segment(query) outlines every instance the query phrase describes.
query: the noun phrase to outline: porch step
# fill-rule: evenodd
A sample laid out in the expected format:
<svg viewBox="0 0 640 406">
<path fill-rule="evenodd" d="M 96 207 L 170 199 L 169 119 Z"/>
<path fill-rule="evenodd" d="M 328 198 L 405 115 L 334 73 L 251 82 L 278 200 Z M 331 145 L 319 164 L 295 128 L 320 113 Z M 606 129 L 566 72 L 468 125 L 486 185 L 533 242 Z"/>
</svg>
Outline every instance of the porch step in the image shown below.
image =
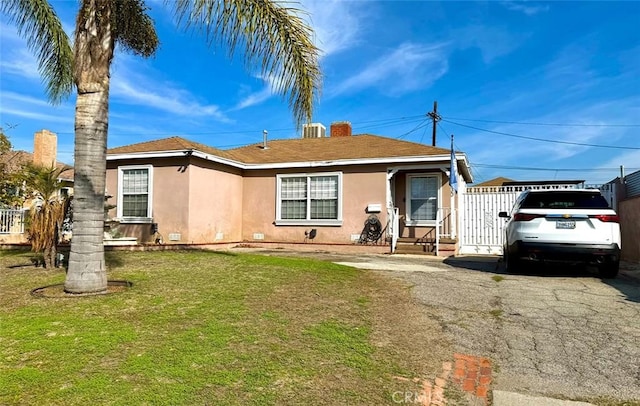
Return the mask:
<svg viewBox="0 0 640 406">
<path fill-rule="evenodd" d="M 429 238 L 407 237 L 398 237 L 398 244 L 435 244 L 435 239 L 430 237 Z M 456 244 L 458 239 L 445 238 L 440 238 L 439 243 L 442 244 Z"/>
<path fill-rule="evenodd" d="M 398 243 L 396 247 L 395 253 L 400 254 L 407 254 L 430 255 L 435 255 L 435 249 L 429 244 L 425 245 L 421 244 L 416 244 Z"/>
<path fill-rule="evenodd" d="M 436 255 L 435 243 L 435 239 L 421 238 L 403 237 L 398 239 L 398 242 L 395 253 L 402 254 Z M 449 238 L 441 238 L 439 241 L 439 252 L 440 256 L 450 256 L 455 255 L 456 244 L 457 240 Z"/>
</svg>

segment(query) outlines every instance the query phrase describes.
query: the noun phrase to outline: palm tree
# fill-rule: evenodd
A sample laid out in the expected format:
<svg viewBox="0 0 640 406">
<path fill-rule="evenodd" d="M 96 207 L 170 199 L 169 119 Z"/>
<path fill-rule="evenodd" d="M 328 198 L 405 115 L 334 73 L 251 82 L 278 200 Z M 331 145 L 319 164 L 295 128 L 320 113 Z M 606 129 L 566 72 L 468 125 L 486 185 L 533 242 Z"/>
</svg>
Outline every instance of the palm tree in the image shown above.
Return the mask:
<svg viewBox="0 0 640 406">
<path fill-rule="evenodd" d="M 40 167 L 31 164 L 26 166 L 23 174 L 27 187 L 33 194 L 34 199 L 30 211 L 30 218 L 28 230 L 33 252 L 40 253 L 44 256 L 44 267 L 54 268 L 61 229 L 68 207 L 69 199 L 59 193 L 63 183 L 59 180 L 61 173 L 69 169 L 65 167 L 57 168 Z"/>
<path fill-rule="evenodd" d="M 28 44 L 38 57 L 40 71 L 46 83 L 49 97 L 54 103 L 69 94 L 75 84 L 77 92 L 75 127 L 74 231 L 64 289 L 71 293 L 99 293 L 106 291 L 107 283 L 103 243 L 103 216 L 106 175 L 106 153 L 108 122 L 110 70 L 116 42 L 124 49 L 144 57 L 154 54 L 158 46 L 156 31 L 143 0 L 81 0 L 77 17 L 73 49 L 58 17 L 47 0 L 1 0 L 0 8 L 17 26 L 20 34 L 27 38 Z M 312 29 L 304 23 L 299 10 L 274 0 L 175 0 L 165 3 L 174 9 L 180 27 L 201 31 L 209 45 L 219 44 L 227 46 L 231 56 L 238 47 L 243 48 L 245 63 L 249 66 L 261 66 L 263 75 L 274 77 L 277 91 L 287 98 L 297 126 L 310 119 L 321 78 L 318 61 L 319 51 L 312 42 Z"/>
</svg>

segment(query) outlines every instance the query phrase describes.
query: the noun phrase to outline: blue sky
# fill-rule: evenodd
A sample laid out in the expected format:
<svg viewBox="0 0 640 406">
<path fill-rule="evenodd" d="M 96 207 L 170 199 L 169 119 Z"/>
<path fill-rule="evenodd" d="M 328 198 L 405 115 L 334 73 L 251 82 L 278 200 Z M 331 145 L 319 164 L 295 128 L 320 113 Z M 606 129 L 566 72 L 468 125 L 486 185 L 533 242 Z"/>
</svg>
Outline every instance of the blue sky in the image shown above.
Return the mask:
<svg viewBox="0 0 640 406">
<path fill-rule="evenodd" d="M 334 121 L 351 121 L 354 134 L 367 133 L 431 144 L 431 123 L 427 115 L 436 99 L 442 120 L 439 124 L 437 146 L 449 148 L 449 134 L 455 134 L 455 148 L 468 154 L 476 183 L 499 176 L 522 180 L 547 179 L 583 179 L 590 183 L 603 183 L 619 175 L 622 164 L 628 174 L 640 168 L 640 2 L 520 2 L 327 1 L 304 1 L 322 53 L 323 87 L 313 119 L 328 126 Z M 112 70 L 109 139 L 108 146 L 113 147 L 176 135 L 223 149 L 262 141 L 262 130 L 269 130 L 269 139 L 298 137 L 287 102 L 270 91 L 269 84 L 255 71 L 246 71 L 241 58 L 229 59 L 224 48 L 208 48 L 200 35 L 176 30 L 171 12 L 161 1 L 149 1 L 162 45 L 156 56 L 148 60 L 118 52 Z M 57 107 L 48 104 L 34 57 L 5 17 L 0 17 L 0 123 L 16 149 L 32 150 L 34 132 L 44 128 L 58 133 L 60 161 L 73 163 L 73 133 L 74 97 Z M 53 5 L 71 34 L 77 7 L 76 1 L 55 1 Z M 609 148 L 575 144 L 603 145 Z"/>
</svg>

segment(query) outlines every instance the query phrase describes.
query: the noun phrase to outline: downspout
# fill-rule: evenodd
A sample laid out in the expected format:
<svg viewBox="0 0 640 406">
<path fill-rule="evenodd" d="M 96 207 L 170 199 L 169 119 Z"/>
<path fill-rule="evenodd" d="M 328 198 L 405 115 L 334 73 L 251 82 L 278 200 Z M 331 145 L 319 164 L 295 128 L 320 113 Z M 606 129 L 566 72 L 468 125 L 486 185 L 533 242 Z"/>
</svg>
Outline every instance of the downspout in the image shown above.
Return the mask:
<svg viewBox="0 0 640 406">
<path fill-rule="evenodd" d="M 399 226 L 398 211 L 395 207 L 393 199 L 392 188 L 392 182 L 395 175 L 399 170 L 395 168 L 389 168 L 387 171 L 386 198 L 387 204 L 387 212 L 388 216 L 389 226 L 391 233 L 390 253 L 394 253 L 396 249 L 399 233 Z"/>
</svg>

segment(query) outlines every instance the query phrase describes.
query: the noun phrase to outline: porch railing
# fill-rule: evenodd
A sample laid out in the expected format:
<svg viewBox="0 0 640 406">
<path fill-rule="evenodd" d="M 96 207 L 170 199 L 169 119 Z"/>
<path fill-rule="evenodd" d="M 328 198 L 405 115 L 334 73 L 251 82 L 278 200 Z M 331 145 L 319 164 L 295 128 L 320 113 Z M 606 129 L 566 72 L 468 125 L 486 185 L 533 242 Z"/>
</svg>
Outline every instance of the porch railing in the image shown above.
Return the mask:
<svg viewBox="0 0 640 406">
<path fill-rule="evenodd" d="M 0 234 L 20 234 L 24 233 L 24 223 L 26 210 L 20 209 L 0 209 Z"/>
<path fill-rule="evenodd" d="M 394 253 L 396 249 L 399 236 L 399 210 L 396 206 L 392 208 L 388 208 L 389 227 L 388 230 L 390 237 L 390 247 L 391 253 Z"/>
</svg>

